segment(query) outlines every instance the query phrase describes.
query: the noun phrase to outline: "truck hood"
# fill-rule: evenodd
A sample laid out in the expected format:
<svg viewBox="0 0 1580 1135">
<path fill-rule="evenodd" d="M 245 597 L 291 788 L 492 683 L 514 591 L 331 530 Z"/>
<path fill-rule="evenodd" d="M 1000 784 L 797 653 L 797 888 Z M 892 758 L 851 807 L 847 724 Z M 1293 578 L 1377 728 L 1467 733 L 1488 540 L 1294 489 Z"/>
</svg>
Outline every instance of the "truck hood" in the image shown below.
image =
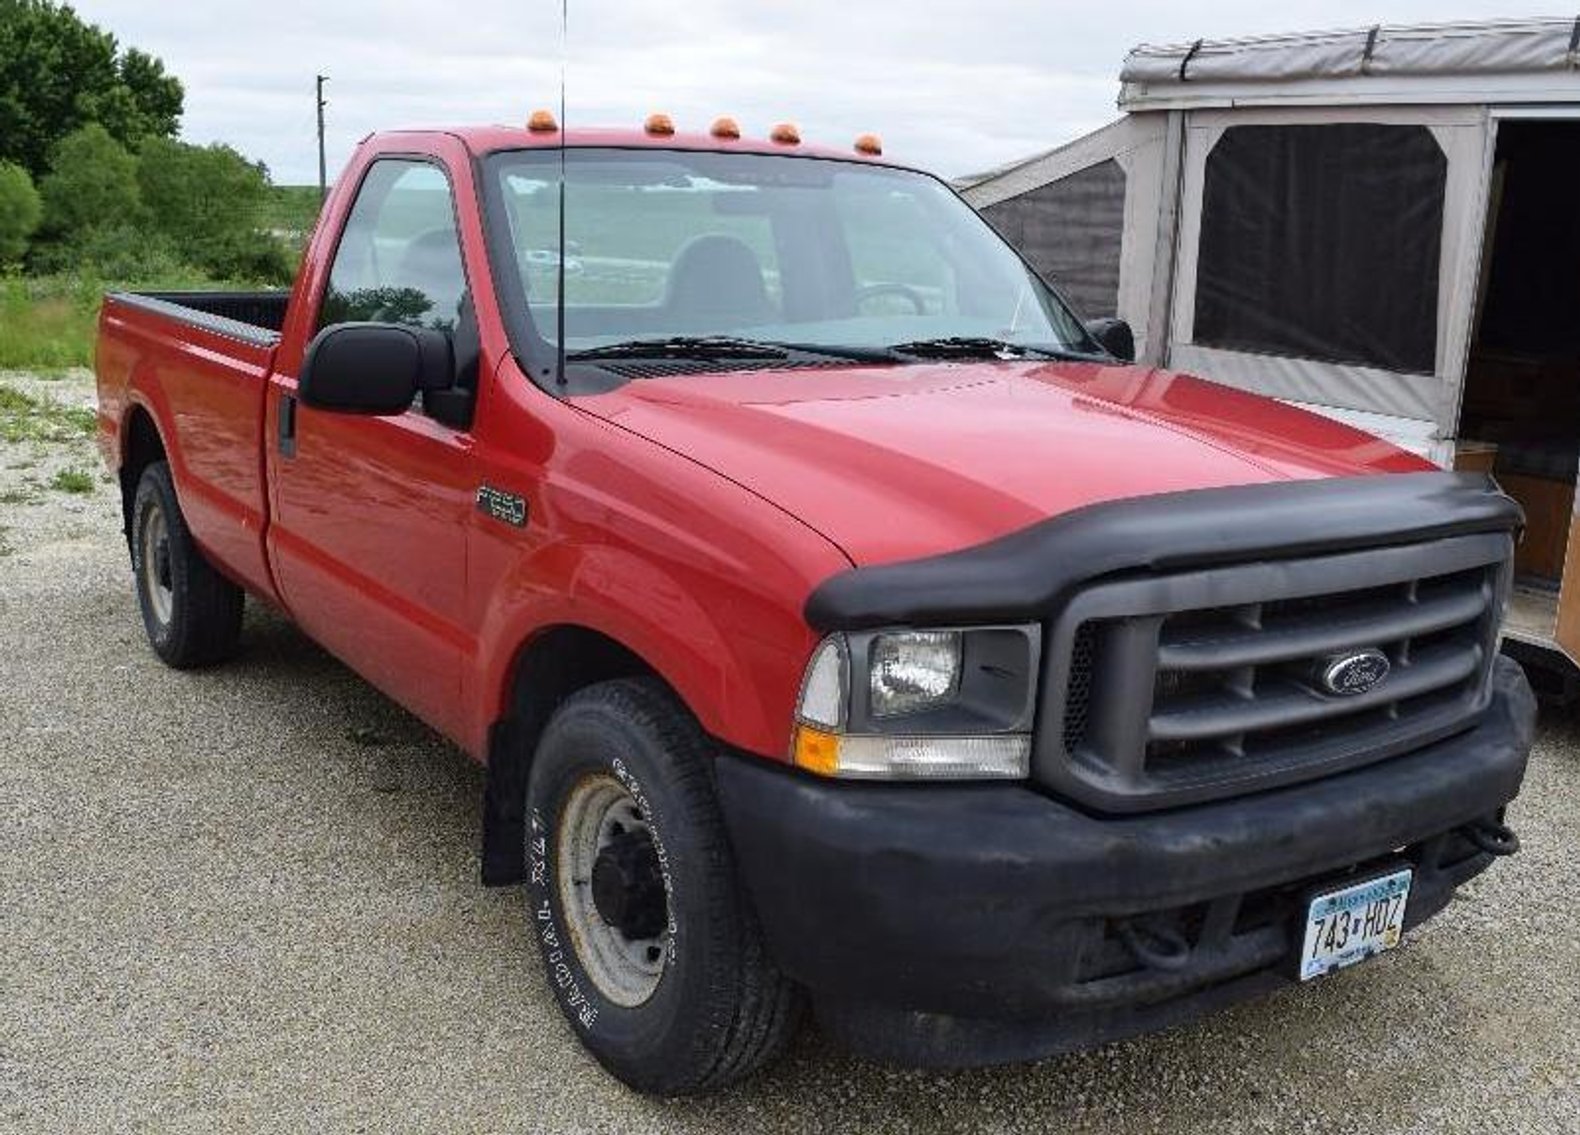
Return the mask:
<svg viewBox="0 0 1580 1135">
<path fill-rule="evenodd" d="M 1109 500 L 1188 489 L 1433 468 L 1429 463 L 1369 434 L 1279 403 L 1174 372 L 1123 366 L 1015 361 L 792 369 L 638 380 L 576 403 L 608 420 L 712 468 L 824 534 L 860 566 L 947 552 L 980 543 L 1072 509 Z"/>
</svg>

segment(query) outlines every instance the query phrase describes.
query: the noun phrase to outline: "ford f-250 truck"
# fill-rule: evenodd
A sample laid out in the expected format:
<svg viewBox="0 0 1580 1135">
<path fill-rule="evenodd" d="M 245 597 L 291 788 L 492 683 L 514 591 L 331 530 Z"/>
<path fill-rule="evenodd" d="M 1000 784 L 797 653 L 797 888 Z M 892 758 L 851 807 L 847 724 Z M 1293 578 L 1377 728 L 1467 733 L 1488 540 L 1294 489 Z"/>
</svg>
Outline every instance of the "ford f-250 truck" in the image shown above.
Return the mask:
<svg viewBox="0 0 1580 1135">
<path fill-rule="evenodd" d="M 1030 1058 L 1169 1024 L 1282 983 L 1315 978 L 1391 947 L 1518 840 L 1503 819 L 1525 771 L 1535 706 L 1519 670 L 1497 652 L 1519 510 L 1484 477 L 1446 473 L 1352 428 L 1185 376 L 1126 365 L 1128 329 L 1110 320 L 1087 326 L 940 180 L 884 160 L 870 137 L 849 153 L 803 146 L 790 128 L 753 142 L 727 122 L 689 136 L 656 119 L 644 130 L 569 132 L 541 115 L 527 128 L 384 133 L 364 141 L 331 195 L 291 294 L 113 294 L 103 307 L 97 356 L 102 450 L 120 482 L 136 592 L 152 648 L 174 668 L 218 663 L 237 649 L 244 594 L 286 612 L 306 633 L 487 766 L 483 882 L 524 885 L 526 919 L 569 1027 L 611 1072 L 642 1091 L 696 1092 L 740 1078 L 775 1057 L 809 1001 L 826 1030 L 862 1052 L 919 1065 L 956 1065 Z"/>
</svg>

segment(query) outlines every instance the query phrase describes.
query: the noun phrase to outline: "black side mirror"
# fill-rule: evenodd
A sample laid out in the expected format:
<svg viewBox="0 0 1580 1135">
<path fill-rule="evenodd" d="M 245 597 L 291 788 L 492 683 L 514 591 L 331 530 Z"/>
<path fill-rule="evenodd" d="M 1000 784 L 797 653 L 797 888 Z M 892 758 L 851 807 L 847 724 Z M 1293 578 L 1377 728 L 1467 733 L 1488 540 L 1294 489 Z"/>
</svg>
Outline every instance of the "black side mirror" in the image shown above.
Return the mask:
<svg viewBox="0 0 1580 1135">
<path fill-rule="evenodd" d="M 319 332 L 310 344 L 298 377 L 298 397 L 305 406 L 336 412 L 389 416 L 406 412 L 419 392 L 449 389 L 454 379 L 453 351 L 448 334 L 438 330 L 387 323 L 350 322 L 332 325 Z"/>
<path fill-rule="evenodd" d="M 1135 348 L 1133 332 L 1127 322 L 1121 319 L 1109 317 L 1089 321 L 1085 323 L 1085 329 L 1108 353 L 1123 362 L 1129 363 L 1135 361 Z"/>
</svg>

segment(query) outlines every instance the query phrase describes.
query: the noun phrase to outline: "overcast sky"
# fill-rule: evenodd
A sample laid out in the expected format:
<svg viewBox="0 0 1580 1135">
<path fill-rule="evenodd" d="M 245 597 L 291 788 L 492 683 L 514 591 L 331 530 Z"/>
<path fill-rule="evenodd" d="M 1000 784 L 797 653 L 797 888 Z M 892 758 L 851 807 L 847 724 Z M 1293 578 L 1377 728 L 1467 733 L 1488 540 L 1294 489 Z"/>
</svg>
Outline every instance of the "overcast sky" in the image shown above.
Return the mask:
<svg viewBox="0 0 1580 1135">
<path fill-rule="evenodd" d="M 569 0 L 568 120 L 589 125 L 636 125 L 651 110 L 667 110 L 682 128 L 703 128 L 718 113 L 735 114 L 749 134 L 763 134 L 773 121 L 795 120 L 808 140 L 840 145 L 869 129 L 882 134 L 888 154 L 953 177 L 1072 140 L 1114 118 L 1118 68 L 1130 47 L 1271 32 L 1536 14 L 1575 16 L 1576 0 L 1217 0 L 1213 2 L 1012 0 Z M 316 182 L 312 77 L 320 70 L 330 75 L 327 137 L 331 181 L 361 136 L 388 127 L 523 121 L 532 108 L 557 104 L 560 67 L 559 0 L 323 0 L 319 3 L 247 0 L 81 0 L 73 5 L 84 18 L 160 58 L 186 85 L 184 136 L 194 142 L 225 141 L 266 164 L 280 184 Z"/>
</svg>

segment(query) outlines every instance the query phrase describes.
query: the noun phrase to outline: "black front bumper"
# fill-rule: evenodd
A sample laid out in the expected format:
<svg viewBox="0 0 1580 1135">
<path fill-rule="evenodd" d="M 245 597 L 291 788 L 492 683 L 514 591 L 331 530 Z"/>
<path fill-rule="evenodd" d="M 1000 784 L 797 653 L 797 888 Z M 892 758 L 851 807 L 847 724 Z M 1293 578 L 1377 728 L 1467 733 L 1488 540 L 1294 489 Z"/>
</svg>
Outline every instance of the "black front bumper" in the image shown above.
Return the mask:
<svg viewBox="0 0 1580 1135">
<path fill-rule="evenodd" d="M 1455 887 L 1484 869 L 1493 858 L 1462 835 L 1464 825 L 1495 819 L 1519 790 L 1534 727 L 1535 704 L 1518 666 L 1500 658 L 1493 673 L 1493 703 L 1477 727 L 1412 753 L 1329 779 L 1237 799 L 1147 815 L 1094 816 L 1020 785 L 884 785 L 828 782 L 741 757 L 719 760 L 718 785 L 740 869 L 779 966 L 813 992 L 824 1025 L 870 1054 L 916 1064 L 957 1065 L 1030 1058 L 1158 1028 L 1292 979 L 1302 897 L 1314 886 L 1408 861 L 1416 871 L 1405 924 L 1416 925 L 1445 906 Z M 1166 969 L 1140 961 L 1130 944 L 1183 938 L 1190 952 Z"/>
</svg>

